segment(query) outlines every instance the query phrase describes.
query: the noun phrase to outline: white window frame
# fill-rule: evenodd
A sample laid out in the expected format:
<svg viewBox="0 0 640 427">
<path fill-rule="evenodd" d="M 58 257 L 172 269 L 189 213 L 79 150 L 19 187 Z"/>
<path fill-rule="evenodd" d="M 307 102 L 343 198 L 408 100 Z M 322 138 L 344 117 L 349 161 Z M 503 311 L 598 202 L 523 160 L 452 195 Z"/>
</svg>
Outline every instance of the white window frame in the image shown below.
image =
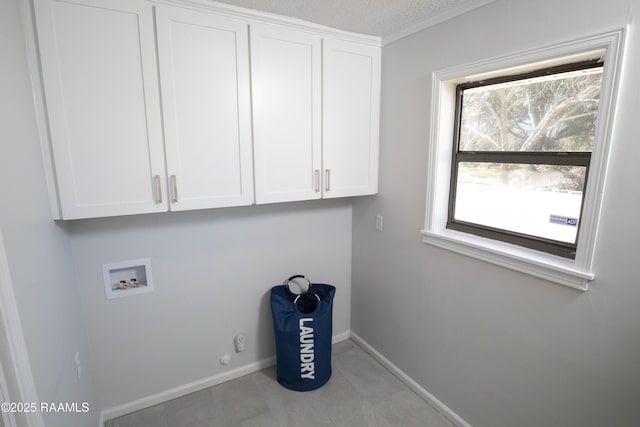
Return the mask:
<svg viewBox="0 0 640 427">
<path fill-rule="evenodd" d="M 594 279 L 593 265 L 598 227 L 610 148 L 614 126 L 614 116 L 621 71 L 626 27 L 615 30 L 522 53 L 450 68 L 434 72 L 432 78 L 431 130 L 430 135 L 425 224 L 422 234 L 425 243 L 446 249 L 577 289 L 586 291 L 590 281 Z M 569 259 L 523 247 L 446 228 L 451 177 L 456 85 L 465 82 L 518 73 L 590 58 L 604 56 L 605 60 L 594 147 L 592 154 L 588 180 L 584 193 L 584 203 L 575 260 Z"/>
</svg>

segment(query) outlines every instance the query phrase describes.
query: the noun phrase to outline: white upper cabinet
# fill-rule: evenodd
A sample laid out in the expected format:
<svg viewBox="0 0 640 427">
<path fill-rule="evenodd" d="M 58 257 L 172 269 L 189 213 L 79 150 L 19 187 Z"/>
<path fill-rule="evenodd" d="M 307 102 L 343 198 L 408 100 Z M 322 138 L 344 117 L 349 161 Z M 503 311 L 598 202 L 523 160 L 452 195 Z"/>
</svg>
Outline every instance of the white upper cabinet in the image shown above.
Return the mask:
<svg viewBox="0 0 640 427">
<path fill-rule="evenodd" d="M 55 218 L 72 219 L 200 209 L 373 194 L 377 192 L 380 91 L 380 54 L 379 39 L 293 22 L 286 18 L 268 17 L 214 3 L 183 0 L 34 0 L 33 5 L 40 69 L 34 72 L 34 81 L 42 77 L 44 97 L 35 90 L 38 105 L 45 101 L 48 130 L 44 148 L 48 177 L 57 193 L 52 204 Z"/>
<path fill-rule="evenodd" d="M 325 38 L 308 33 L 268 26 L 251 24 L 251 55 L 253 102 L 254 149 L 257 203 L 264 203 L 373 194 L 377 193 L 378 165 L 380 87 L 380 48 L 365 44 Z"/>
<path fill-rule="evenodd" d="M 253 190 L 248 32 L 247 23 L 236 19 L 181 8 L 157 5 L 156 13 L 159 65 L 165 136 L 165 143 L 170 206 L 172 211 L 253 204 Z"/>
<path fill-rule="evenodd" d="M 39 0 L 34 3 L 51 141 L 63 218 L 67 219 L 166 211 L 166 200 L 161 202 L 165 173 L 155 50 L 152 8 L 148 2 L 140 0 L 115 0 L 109 1 L 87 0 Z"/>
<path fill-rule="evenodd" d="M 264 203 L 314 199 L 320 198 L 321 147 L 321 37 L 309 33 L 264 25 L 252 24 L 250 28 L 252 81 L 254 155 L 256 203 Z"/>
<path fill-rule="evenodd" d="M 377 194 L 380 96 L 380 48 L 341 40 L 323 39 L 323 138 L 324 198 Z"/>
</svg>

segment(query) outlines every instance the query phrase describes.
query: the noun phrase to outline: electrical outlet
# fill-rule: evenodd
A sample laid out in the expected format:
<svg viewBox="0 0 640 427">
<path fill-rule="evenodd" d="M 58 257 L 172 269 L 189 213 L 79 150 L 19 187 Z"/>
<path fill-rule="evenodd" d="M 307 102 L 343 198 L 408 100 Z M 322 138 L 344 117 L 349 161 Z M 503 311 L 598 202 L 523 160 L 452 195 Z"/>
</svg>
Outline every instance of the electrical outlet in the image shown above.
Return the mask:
<svg viewBox="0 0 640 427">
<path fill-rule="evenodd" d="M 223 365 L 227 365 L 229 364 L 231 360 L 231 356 L 229 354 L 225 354 L 221 356 L 220 360 L 220 364 Z"/>
<path fill-rule="evenodd" d="M 75 357 L 75 361 L 76 365 L 77 375 L 80 380 L 81 377 L 83 368 L 82 365 L 80 358 L 79 352 L 76 352 Z"/>
<path fill-rule="evenodd" d="M 241 352 L 245 350 L 245 342 L 246 340 L 243 334 L 238 334 L 235 336 L 234 343 L 235 341 L 236 352 Z"/>
<path fill-rule="evenodd" d="M 379 214 L 377 214 L 376 217 L 376 222 L 375 226 L 376 230 L 382 232 L 383 230 L 383 216 Z"/>
</svg>

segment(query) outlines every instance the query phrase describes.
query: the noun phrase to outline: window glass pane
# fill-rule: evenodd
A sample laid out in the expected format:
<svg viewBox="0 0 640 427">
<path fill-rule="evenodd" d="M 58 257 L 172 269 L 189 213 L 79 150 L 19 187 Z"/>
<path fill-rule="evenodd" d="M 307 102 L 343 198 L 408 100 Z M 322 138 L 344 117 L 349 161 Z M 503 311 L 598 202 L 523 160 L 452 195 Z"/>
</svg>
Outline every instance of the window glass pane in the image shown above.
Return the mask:
<svg viewBox="0 0 640 427">
<path fill-rule="evenodd" d="M 534 165 L 460 162 L 459 166 L 454 219 L 467 222 L 568 243 L 575 243 L 580 215 L 586 170 L 583 166 Z"/>
<path fill-rule="evenodd" d="M 463 91 L 459 144 L 459 151 L 557 151 L 578 152 L 591 151 L 594 143 L 596 118 L 601 89 L 602 68 L 599 67 L 467 89 Z"/>
</svg>

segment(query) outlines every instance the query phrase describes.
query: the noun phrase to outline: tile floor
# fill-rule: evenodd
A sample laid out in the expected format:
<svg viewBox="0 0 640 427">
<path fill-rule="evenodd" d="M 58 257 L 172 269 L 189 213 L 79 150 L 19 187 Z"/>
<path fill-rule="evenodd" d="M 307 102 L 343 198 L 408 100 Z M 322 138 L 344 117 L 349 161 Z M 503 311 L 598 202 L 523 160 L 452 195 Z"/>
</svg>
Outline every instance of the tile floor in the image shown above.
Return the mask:
<svg viewBox="0 0 640 427">
<path fill-rule="evenodd" d="M 453 427 L 451 423 L 351 341 L 345 341 L 334 345 L 332 366 L 333 374 L 329 382 L 320 389 L 303 393 L 288 390 L 277 384 L 273 367 L 106 422 L 105 427 L 304 427 L 324 426 L 357 427 L 363 426 L 442 427 Z"/>
</svg>

